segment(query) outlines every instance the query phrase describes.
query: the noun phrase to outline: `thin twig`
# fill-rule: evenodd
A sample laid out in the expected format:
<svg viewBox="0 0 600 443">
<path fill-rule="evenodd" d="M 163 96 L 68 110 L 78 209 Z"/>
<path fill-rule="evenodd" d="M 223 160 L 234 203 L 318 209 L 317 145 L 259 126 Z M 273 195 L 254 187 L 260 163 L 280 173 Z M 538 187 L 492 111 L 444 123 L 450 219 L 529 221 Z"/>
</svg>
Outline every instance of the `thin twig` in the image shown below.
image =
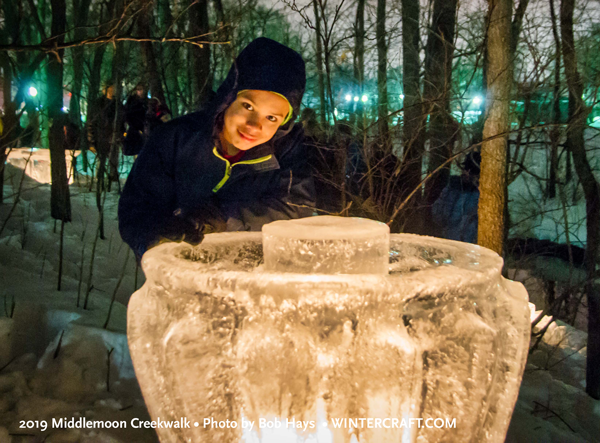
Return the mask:
<svg viewBox="0 0 600 443">
<path fill-rule="evenodd" d="M 107 377 L 106 382 L 107 388 L 107 392 L 110 392 L 110 371 L 111 357 L 112 353 L 114 350 L 114 348 L 112 348 L 108 351 L 107 360 Z"/>
<path fill-rule="evenodd" d="M 100 219 L 93 244 L 90 262 L 88 279 L 87 286 L 86 295 L 84 301 L 83 309 L 87 309 L 89 298 L 93 285 L 92 286 L 93 272 L 93 268 L 96 248 L 99 236 L 100 236 L 100 230 L 102 219 Z"/>
<path fill-rule="evenodd" d="M 552 414 L 564 423 L 571 431 L 575 433 L 576 432 L 560 415 L 554 411 L 549 408 L 549 407 L 542 404 L 534 400 L 533 403 L 539 406 L 548 412 L 552 413 Z"/>
<path fill-rule="evenodd" d="M 53 355 L 53 359 L 55 359 L 58 357 L 62 344 L 63 337 L 65 332 L 64 329 L 61 332 L 57 346 Z"/>
<path fill-rule="evenodd" d="M 82 247 L 80 266 L 79 272 L 80 274 L 79 279 L 77 296 L 76 307 L 80 307 L 80 301 L 81 289 L 83 277 L 84 258 L 85 248 L 85 242 L 84 244 L 83 242 Z"/>
<path fill-rule="evenodd" d="M 111 316 L 112 310 L 116 297 L 117 292 L 123 280 L 125 273 L 130 251 L 128 247 L 126 254 L 121 273 L 114 290 L 112 296 L 108 311 L 107 317 L 103 327 L 103 329 L 107 329 L 109 321 Z"/>
<path fill-rule="evenodd" d="M 57 291 L 61 291 L 62 278 L 63 270 L 63 262 L 64 240 L 64 229 L 65 223 L 64 219 L 62 220 L 61 221 L 61 226 L 59 246 L 59 261 L 58 276 Z"/>
</svg>

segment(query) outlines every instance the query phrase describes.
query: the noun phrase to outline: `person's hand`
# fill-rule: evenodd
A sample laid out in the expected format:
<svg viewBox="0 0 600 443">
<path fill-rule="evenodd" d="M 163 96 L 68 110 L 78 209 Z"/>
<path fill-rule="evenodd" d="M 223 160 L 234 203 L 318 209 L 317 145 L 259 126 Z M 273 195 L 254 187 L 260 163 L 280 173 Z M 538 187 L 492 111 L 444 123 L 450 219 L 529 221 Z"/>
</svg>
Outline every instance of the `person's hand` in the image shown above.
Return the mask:
<svg viewBox="0 0 600 443">
<path fill-rule="evenodd" d="M 199 228 L 192 229 L 187 231 L 184 235 L 182 239 L 182 241 L 183 241 L 192 245 L 192 246 L 196 246 L 201 243 L 204 237 L 204 233 L 202 227 L 197 227 Z"/>
<path fill-rule="evenodd" d="M 190 228 L 187 229 L 186 232 L 193 232 L 193 235 L 188 235 L 184 241 L 188 241 L 188 237 L 190 239 L 200 238 L 199 242 L 203 239 L 196 233 L 200 232 L 202 236 L 210 233 L 225 232 L 227 229 L 226 221 L 218 208 L 212 204 L 204 204 L 199 207 L 192 213 L 187 214 L 183 218 Z"/>
<path fill-rule="evenodd" d="M 195 246 L 201 243 L 204 237 L 204 223 L 201 223 L 200 221 L 190 217 L 183 217 L 180 209 L 173 212 L 175 216 L 171 221 L 169 227 L 169 232 L 165 232 L 163 236 L 164 239 L 172 241 L 183 241 L 192 245 Z"/>
<path fill-rule="evenodd" d="M 225 232 L 227 229 L 227 225 L 226 221 L 222 218 L 212 218 L 205 221 L 204 227 L 203 234 L 208 234 L 212 233 Z"/>
</svg>

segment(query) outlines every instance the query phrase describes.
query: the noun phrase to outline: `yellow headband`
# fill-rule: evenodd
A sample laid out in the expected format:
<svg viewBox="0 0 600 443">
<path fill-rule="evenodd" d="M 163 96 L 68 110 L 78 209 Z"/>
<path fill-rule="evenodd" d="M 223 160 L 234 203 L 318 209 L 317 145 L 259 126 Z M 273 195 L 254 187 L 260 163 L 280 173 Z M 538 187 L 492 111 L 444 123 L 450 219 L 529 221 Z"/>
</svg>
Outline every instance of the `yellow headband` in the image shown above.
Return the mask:
<svg viewBox="0 0 600 443">
<path fill-rule="evenodd" d="M 284 125 L 292 118 L 293 114 L 293 108 L 286 97 L 279 93 L 272 91 L 268 91 L 266 92 L 271 92 L 284 99 L 288 103 L 289 109 L 288 113 L 284 119 L 280 126 Z M 238 97 L 241 93 L 248 91 L 249 90 L 242 90 L 237 93 Z"/>
</svg>

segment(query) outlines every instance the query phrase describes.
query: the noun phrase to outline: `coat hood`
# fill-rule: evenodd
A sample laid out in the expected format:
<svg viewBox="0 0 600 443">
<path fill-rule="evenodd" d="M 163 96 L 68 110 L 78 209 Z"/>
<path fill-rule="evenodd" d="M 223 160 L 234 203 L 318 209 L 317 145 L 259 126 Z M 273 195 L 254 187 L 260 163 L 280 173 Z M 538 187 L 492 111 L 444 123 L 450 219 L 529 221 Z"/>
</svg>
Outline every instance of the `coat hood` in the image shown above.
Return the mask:
<svg viewBox="0 0 600 443">
<path fill-rule="evenodd" d="M 224 81 L 218 89 L 216 94 L 209 107 L 213 113 L 213 126 L 219 126 L 219 119 L 230 104 L 236 99 L 238 92 L 245 90 L 260 90 L 276 92 L 287 99 L 293 110 L 293 116 L 286 124 L 280 127 L 274 138 L 279 138 L 289 132 L 293 126 L 293 122 L 298 114 L 306 82 L 305 65 L 299 53 L 273 40 L 261 37 L 248 44 L 237 57 Z"/>
</svg>

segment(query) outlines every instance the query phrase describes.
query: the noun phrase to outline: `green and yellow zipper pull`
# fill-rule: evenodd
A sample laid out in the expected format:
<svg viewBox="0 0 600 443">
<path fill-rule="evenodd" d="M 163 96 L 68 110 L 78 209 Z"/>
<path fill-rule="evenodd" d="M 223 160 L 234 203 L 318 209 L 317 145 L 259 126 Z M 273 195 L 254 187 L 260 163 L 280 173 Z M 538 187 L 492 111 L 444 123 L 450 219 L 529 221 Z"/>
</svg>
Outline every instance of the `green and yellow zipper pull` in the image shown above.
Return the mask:
<svg viewBox="0 0 600 443">
<path fill-rule="evenodd" d="M 255 164 L 263 162 L 269 160 L 272 156 L 271 154 L 257 159 L 242 161 L 237 162 L 233 165 L 225 158 L 219 154 L 216 145 L 213 149 L 214 155 L 226 163 L 226 168 L 224 177 L 221 180 L 213 189 L 212 192 L 215 193 L 219 191 L 224 185 L 231 176 L 231 171 L 233 166 L 240 164 Z"/>
</svg>

